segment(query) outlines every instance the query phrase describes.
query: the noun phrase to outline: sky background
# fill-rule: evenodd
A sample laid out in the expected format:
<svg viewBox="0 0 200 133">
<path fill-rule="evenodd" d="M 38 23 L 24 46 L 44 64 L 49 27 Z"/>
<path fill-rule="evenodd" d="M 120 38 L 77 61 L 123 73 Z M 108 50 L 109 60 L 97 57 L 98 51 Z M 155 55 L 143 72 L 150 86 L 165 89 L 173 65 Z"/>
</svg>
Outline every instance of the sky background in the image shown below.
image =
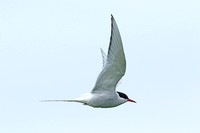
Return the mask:
<svg viewBox="0 0 200 133">
<path fill-rule="evenodd" d="M 0 0 L 0 133 L 7 133 L 104 133 L 110 132 L 119 133 L 125 132 L 130 133 L 200 133 L 200 128 L 200 23 L 200 0 L 127 0 L 123 1 L 117 0 L 48 0 Z M 138 102 L 135 104 L 129 102 L 115 108 L 105 109 L 93 108 L 77 103 L 43 103 L 39 100 L 46 99 L 67 99 L 79 97 L 84 93 L 90 92 L 94 85 L 98 75 L 102 68 L 102 63 L 100 47 L 107 51 L 110 35 L 111 14 L 113 14 L 118 25 L 122 37 L 127 63 L 127 70 L 122 82 L 116 90 L 126 93 L 129 97 Z"/>
</svg>

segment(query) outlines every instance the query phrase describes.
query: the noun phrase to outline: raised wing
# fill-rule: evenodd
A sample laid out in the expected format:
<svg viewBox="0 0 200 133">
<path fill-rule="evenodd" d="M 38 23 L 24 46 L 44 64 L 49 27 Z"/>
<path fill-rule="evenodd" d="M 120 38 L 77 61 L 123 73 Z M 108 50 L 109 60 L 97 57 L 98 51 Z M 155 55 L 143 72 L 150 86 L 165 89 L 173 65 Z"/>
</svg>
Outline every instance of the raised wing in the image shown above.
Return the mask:
<svg viewBox="0 0 200 133">
<path fill-rule="evenodd" d="M 101 91 L 115 91 L 117 83 L 118 83 L 120 79 L 124 76 L 126 69 L 126 62 L 123 48 L 122 43 L 121 37 L 116 23 L 114 18 L 111 14 L 111 34 L 109 46 L 107 58 L 106 64 L 104 68 L 99 75 L 96 82 L 95 86 L 92 91 L 92 92 Z"/>
<path fill-rule="evenodd" d="M 103 60 L 103 68 L 104 68 L 107 62 L 107 56 L 103 50 L 101 49 L 102 56 Z"/>
</svg>

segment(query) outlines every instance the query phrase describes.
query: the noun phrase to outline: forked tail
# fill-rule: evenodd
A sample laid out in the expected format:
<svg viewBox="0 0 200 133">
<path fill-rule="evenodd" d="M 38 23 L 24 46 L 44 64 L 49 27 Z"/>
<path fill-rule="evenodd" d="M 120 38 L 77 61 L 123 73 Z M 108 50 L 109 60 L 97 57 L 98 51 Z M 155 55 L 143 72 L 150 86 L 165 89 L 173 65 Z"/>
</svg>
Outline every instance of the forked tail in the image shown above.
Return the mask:
<svg viewBox="0 0 200 133">
<path fill-rule="evenodd" d="M 82 101 L 78 100 L 77 100 L 73 99 L 75 100 L 41 100 L 41 102 L 81 102 L 82 104 Z"/>
</svg>

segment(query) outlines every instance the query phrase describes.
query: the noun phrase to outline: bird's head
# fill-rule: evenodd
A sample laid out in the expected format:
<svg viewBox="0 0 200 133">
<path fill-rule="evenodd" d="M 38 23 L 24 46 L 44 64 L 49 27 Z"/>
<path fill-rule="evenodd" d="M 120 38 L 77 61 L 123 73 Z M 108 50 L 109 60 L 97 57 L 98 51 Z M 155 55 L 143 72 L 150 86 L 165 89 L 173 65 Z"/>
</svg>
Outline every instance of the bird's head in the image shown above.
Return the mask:
<svg viewBox="0 0 200 133">
<path fill-rule="evenodd" d="M 121 92 L 117 92 L 120 98 L 125 99 L 127 101 L 136 103 L 136 101 L 129 99 L 127 95 L 126 94 Z"/>
</svg>

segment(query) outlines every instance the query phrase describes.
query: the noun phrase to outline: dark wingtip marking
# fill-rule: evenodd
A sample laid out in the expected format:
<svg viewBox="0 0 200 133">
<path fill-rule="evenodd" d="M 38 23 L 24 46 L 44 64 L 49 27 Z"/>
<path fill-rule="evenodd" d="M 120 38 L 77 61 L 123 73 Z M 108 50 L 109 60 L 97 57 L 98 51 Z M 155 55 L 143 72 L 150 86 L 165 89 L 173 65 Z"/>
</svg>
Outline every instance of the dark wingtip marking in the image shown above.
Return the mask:
<svg viewBox="0 0 200 133">
<path fill-rule="evenodd" d="M 112 37 L 113 33 L 113 24 L 114 18 L 112 14 L 111 15 L 111 33 L 109 45 L 108 52 L 108 56 L 111 48 Z"/>
</svg>

